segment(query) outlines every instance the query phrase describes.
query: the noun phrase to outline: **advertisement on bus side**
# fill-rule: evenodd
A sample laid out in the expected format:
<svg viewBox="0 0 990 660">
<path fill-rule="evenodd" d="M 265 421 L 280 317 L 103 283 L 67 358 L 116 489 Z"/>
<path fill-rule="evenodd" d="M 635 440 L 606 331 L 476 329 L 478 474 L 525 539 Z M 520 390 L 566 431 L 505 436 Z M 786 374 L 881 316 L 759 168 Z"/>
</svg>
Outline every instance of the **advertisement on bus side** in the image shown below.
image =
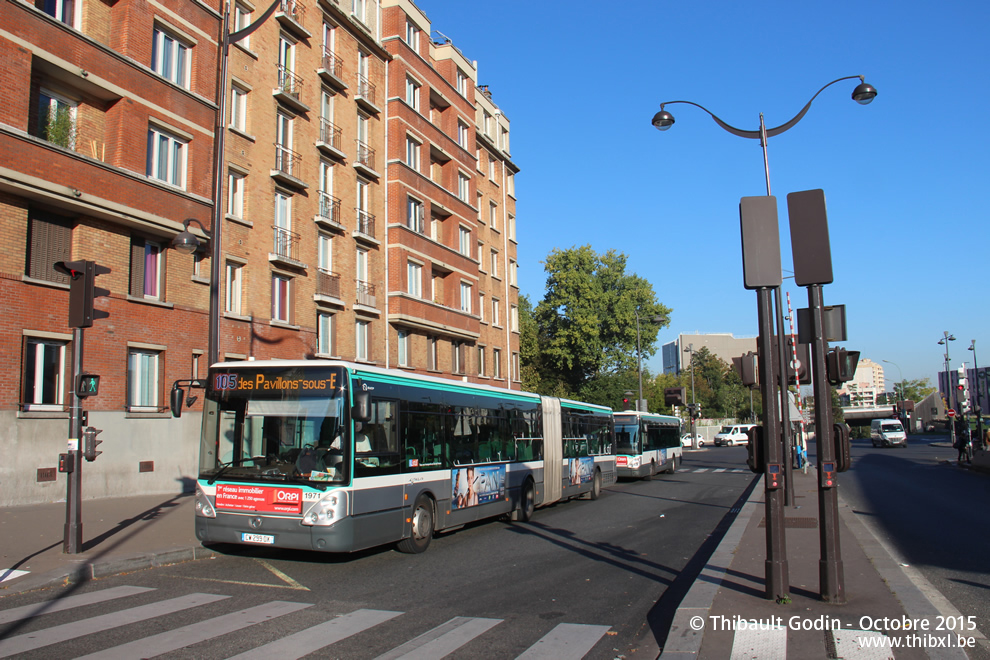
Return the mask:
<svg viewBox="0 0 990 660">
<path fill-rule="evenodd" d="M 460 509 L 496 501 L 505 497 L 505 482 L 506 470 L 505 465 L 488 465 L 459 468 L 452 470 L 452 508 Z"/>
</svg>

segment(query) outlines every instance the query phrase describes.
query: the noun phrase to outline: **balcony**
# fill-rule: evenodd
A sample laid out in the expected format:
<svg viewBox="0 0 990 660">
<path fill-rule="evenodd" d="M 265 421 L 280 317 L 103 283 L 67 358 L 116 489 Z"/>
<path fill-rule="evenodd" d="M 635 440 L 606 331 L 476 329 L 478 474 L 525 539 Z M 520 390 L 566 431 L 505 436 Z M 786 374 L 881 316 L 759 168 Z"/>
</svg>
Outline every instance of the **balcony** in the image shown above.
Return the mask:
<svg viewBox="0 0 990 660">
<path fill-rule="evenodd" d="M 340 160 L 344 160 L 346 156 L 343 152 L 341 147 L 342 137 L 342 129 L 338 127 L 325 118 L 320 118 L 320 137 L 316 145 L 320 151 Z"/>
<path fill-rule="evenodd" d="M 317 71 L 318 75 L 328 84 L 340 90 L 346 90 L 347 86 L 343 79 L 343 62 L 342 58 L 334 54 L 332 50 L 325 47 L 320 68 Z"/>
<path fill-rule="evenodd" d="M 340 275 L 323 268 L 319 268 L 317 272 L 316 292 L 314 296 L 314 300 L 343 306 L 345 302 L 341 299 L 340 280 Z"/>
<path fill-rule="evenodd" d="M 273 90 L 273 96 L 289 108 L 297 112 L 309 112 L 309 106 L 302 102 L 300 95 L 303 84 L 302 78 L 284 66 L 278 65 L 277 70 L 278 75 L 277 80 L 277 88 Z"/>
<path fill-rule="evenodd" d="M 299 189 L 304 189 L 309 188 L 307 184 L 299 178 L 301 171 L 301 158 L 299 154 L 280 144 L 275 143 L 275 154 L 274 169 L 270 170 L 270 175 L 279 183 Z"/>
<path fill-rule="evenodd" d="M 353 167 L 366 175 L 376 179 L 380 178 L 380 174 L 375 170 L 375 150 L 358 138 L 356 141 L 356 156 L 353 163 Z"/>
<path fill-rule="evenodd" d="M 303 26 L 306 7 L 300 0 L 281 0 L 280 4 L 274 15 L 276 19 L 287 31 L 302 39 L 308 39 L 313 35 Z"/>
<path fill-rule="evenodd" d="M 306 268 L 307 265 L 298 260 L 298 246 L 300 239 L 300 235 L 285 228 L 277 226 L 272 226 L 273 232 L 273 252 L 269 254 L 269 260 L 270 262 L 294 268 Z"/>
<path fill-rule="evenodd" d="M 341 214 L 341 200 L 323 191 L 318 191 L 319 201 L 318 215 L 314 217 L 314 221 L 319 225 L 325 228 L 340 231 L 344 230 Z"/>
<path fill-rule="evenodd" d="M 355 280 L 356 284 L 356 304 L 367 307 L 377 309 L 375 290 L 375 284 L 359 280 Z"/>
<path fill-rule="evenodd" d="M 356 228 L 352 235 L 355 239 L 360 239 L 376 245 L 380 243 L 375 237 L 375 216 L 361 209 L 355 209 L 356 213 Z"/>
<path fill-rule="evenodd" d="M 380 115 L 381 109 L 377 106 L 376 95 L 376 86 L 372 83 L 364 76 L 359 74 L 357 77 L 357 91 L 354 98 L 356 102 L 370 112 Z"/>
</svg>

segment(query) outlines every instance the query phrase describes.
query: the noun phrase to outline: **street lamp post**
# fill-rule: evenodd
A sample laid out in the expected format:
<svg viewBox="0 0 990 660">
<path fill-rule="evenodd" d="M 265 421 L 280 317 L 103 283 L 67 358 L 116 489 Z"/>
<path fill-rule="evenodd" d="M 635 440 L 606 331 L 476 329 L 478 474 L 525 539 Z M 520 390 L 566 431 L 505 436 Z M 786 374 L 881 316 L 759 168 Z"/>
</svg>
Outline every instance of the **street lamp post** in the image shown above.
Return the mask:
<svg viewBox="0 0 990 660">
<path fill-rule="evenodd" d="M 902 372 L 900 367 L 896 363 L 882 358 L 882 362 L 890 364 L 894 366 L 898 369 L 900 379 L 901 387 L 901 394 L 898 396 L 896 384 L 894 389 L 895 397 L 898 397 L 898 401 L 903 400 L 904 398 L 903 389 L 904 385 Z"/>
<path fill-rule="evenodd" d="M 803 118 L 819 94 L 832 85 L 844 80 L 859 79 L 860 83 L 852 92 L 852 99 L 863 105 L 869 104 L 877 96 L 877 90 L 865 82 L 864 76 L 847 76 L 823 85 L 792 119 L 776 127 L 767 129 L 761 112 L 759 130 L 743 130 L 730 125 L 699 104 L 689 101 L 674 101 L 662 103 L 651 124 L 660 131 L 668 130 L 676 121 L 664 106 L 679 103 L 692 105 L 706 112 L 724 130 L 739 137 L 759 140 L 762 147 L 767 196 L 771 196 L 767 143 L 768 139 L 789 130 Z M 775 426 L 777 422 L 770 399 L 779 402 L 781 414 L 782 446 L 786 483 L 791 479 L 789 411 L 780 284 L 773 287 L 777 311 L 776 318 L 778 342 L 778 373 L 770 376 L 768 391 L 770 395 L 764 403 L 764 425 L 768 440 L 767 461 L 780 454 Z M 830 602 L 844 602 L 844 589 L 841 561 L 838 556 L 838 513 L 837 494 L 834 488 L 826 488 L 819 484 L 819 499 L 821 550 L 821 597 Z M 782 523 L 782 512 L 777 503 L 777 491 L 767 489 L 768 549 L 766 589 L 768 598 L 785 597 L 788 590 Z M 816 441 L 819 464 L 833 461 L 831 414 L 816 415 Z M 765 319 L 762 307 L 765 301 L 760 297 L 761 332 L 773 333 L 773 320 Z M 820 285 L 809 287 L 809 302 L 814 312 L 816 302 L 821 305 Z M 824 354 L 815 356 L 815 369 L 824 367 Z M 771 344 L 767 337 L 758 343 L 770 352 Z M 830 401 L 816 401 L 816 410 L 829 405 Z M 776 394 L 773 390 L 775 379 L 780 388 Z M 766 354 L 767 366 L 773 363 Z"/>
<path fill-rule="evenodd" d="M 982 401 L 980 386 L 980 377 L 975 346 L 975 339 L 973 339 L 968 350 L 973 351 L 974 365 L 974 386 L 976 389 L 976 406 L 978 429 L 978 439 L 977 444 L 983 448 L 983 442 Z"/>
<path fill-rule="evenodd" d="M 639 397 L 637 400 L 636 410 L 643 412 L 648 412 L 643 404 L 643 392 L 641 356 L 642 357 L 640 342 L 640 320 L 638 310 L 634 308 L 634 313 L 636 318 L 637 340 L 637 350 L 638 390 Z M 667 321 L 665 317 L 657 315 L 652 319 L 653 323 L 660 325 Z"/>
<path fill-rule="evenodd" d="M 954 412 L 957 406 L 954 400 L 953 391 L 950 374 L 949 342 L 957 339 L 947 331 L 943 331 L 943 338 L 938 341 L 938 345 L 945 345 L 944 359 L 946 379 L 947 404 Z M 956 442 L 955 425 L 953 417 L 949 417 L 950 436 L 952 445 L 955 446 Z"/>
</svg>

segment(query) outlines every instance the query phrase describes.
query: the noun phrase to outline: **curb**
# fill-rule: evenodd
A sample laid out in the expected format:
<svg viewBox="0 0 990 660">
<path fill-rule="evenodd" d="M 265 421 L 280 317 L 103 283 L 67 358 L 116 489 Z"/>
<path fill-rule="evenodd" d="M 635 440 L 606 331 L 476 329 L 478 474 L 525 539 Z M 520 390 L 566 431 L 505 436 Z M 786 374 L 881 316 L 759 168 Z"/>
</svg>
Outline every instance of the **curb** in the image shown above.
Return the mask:
<svg viewBox="0 0 990 660">
<path fill-rule="evenodd" d="M 216 552 L 202 546 L 192 546 L 187 548 L 173 549 L 112 558 L 103 561 L 83 562 L 73 567 L 65 567 L 40 574 L 28 576 L 9 585 L 0 585 L 0 597 L 60 585 L 82 584 L 89 581 L 149 568 L 157 568 L 202 559 L 212 559 L 219 556 Z"/>
</svg>

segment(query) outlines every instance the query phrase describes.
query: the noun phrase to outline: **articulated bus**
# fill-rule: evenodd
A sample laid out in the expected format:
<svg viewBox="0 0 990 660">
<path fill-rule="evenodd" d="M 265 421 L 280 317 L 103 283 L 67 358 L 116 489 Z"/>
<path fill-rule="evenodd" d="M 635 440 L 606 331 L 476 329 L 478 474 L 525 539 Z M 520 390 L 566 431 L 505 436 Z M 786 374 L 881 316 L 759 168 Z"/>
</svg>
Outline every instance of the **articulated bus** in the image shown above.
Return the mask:
<svg viewBox="0 0 990 660">
<path fill-rule="evenodd" d="M 203 542 L 252 544 L 332 552 L 349 552 L 395 542 L 401 552 L 425 552 L 435 532 L 455 529 L 472 521 L 509 514 L 513 520 L 528 521 L 537 507 L 579 496 L 597 500 L 603 487 L 616 483 L 612 410 L 601 406 L 337 361 L 270 361 L 225 362 L 209 368 L 195 508 L 196 536 Z M 182 390 L 173 387 L 173 414 L 181 414 Z"/>
<path fill-rule="evenodd" d="M 618 478 L 640 478 L 649 479 L 660 471 L 674 473 L 681 459 L 682 451 L 680 439 L 681 435 L 681 421 L 678 417 L 635 411 L 625 411 L 614 414 Z"/>
</svg>

